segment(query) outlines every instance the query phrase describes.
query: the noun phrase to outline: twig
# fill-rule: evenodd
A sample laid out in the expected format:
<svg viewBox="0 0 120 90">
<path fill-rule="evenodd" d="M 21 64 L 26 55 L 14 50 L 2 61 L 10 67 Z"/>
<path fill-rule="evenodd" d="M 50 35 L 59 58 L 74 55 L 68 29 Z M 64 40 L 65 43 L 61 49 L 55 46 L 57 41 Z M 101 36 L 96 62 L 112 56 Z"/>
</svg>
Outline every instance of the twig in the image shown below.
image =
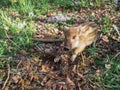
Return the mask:
<svg viewBox="0 0 120 90">
<path fill-rule="evenodd" d="M 41 90 L 41 87 L 37 87 L 36 85 L 36 87 L 28 86 L 25 85 L 23 88 L 23 90 Z"/>
<path fill-rule="evenodd" d="M 116 54 L 115 55 L 112 59 L 112 60 L 119 56 L 120 54 L 120 52 L 119 52 Z"/>
<path fill-rule="evenodd" d="M 83 62 L 83 66 L 85 64 L 85 60 L 82 52 L 81 54 L 80 54 Z"/>
<path fill-rule="evenodd" d="M 52 42 L 50 43 L 59 42 L 63 42 L 65 40 L 61 39 L 41 39 L 37 38 L 32 40 L 43 42 L 49 43 Z"/>
<path fill-rule="evenodd" d="M 4 90 L 7 84 L 10 77 L 10 65 L 8 64 L 7 63 L 8 71 L 7 77 L 4 84 L 2 88 L 2 90 Z"/>
<path fill-rule="evenodd" d="M 22 62 L 22 60 L 20 60 L 17 66 L 17 70 L 18 68 Z"/>
<path fill-rule="evenodd" d="M 120 33 L 117 26 L 114 24 L 112 26 L 116 31 L 119 36 L 120 36 Z"/>
<path fill-rule="evenodd" d="M 119 52 L 114 56 L 116 57 L 120 55 L 120 52 Z"/>
</svg>

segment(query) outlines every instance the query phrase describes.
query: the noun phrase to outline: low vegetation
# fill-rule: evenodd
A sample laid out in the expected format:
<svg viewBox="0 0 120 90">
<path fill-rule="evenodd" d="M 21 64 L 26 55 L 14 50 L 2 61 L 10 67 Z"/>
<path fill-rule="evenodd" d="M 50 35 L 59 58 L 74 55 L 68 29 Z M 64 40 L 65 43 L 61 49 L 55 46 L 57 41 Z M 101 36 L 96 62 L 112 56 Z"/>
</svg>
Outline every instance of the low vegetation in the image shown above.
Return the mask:
<svg viewBox="0 0 120 90">
<path fill-rule="evenodd" d="M 68 90 L 72 88 L 76 89 L 77 88 L 84 90 L 97 90 L 95 89 L 104 90 L 120 90 L 120 11 L 115 8 L 120 8 L 116 3 L 115 0 L 65 0 L 7 0 L 0 0 L 0 88 L 4 90 L 33 89 L 35 90 L 40 89 L 51 89 L 55 90 L 57 87 L 61 90 Z M 67 65 L 62 57 L 65 54 L 61 54 L 62 44 L 64 37 L 63 33 L 60 29 L 65 25 L 69 25 L 80 24 L 88 21 L 93 21 L 97 23 L 101 28 L 100 35 L 96 43 L 95 47 L 91 46 L 87 47 L 81 55 L 76 59 L 78 60 L 77 67 L 77 76 L 72 74 L 71 67 L 67 67 Z M 50 23 L 44 21 L 48 18 L 58 14 L 67 15 L 70 19 L 65 21 L 63 25 L 59 24 L 58 22 Z M 72 80 L 65 81 L 68 74 Z M 65 83 L 73 83 L 76 85 L 71 86 Z M 67 68 L 68 71 L 66 71 L 66 66 Z"/>
</svg>

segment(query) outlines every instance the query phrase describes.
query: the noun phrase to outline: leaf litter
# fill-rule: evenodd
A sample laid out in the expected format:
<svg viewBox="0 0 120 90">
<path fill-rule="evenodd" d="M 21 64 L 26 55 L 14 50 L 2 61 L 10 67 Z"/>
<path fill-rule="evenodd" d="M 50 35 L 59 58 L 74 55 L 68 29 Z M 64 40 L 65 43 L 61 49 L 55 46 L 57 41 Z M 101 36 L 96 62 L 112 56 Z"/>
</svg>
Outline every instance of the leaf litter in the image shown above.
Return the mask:
<svg viewBox="0 0 120 90">
<path fill-rule="evenodd" d="M 65 14 L 72 17 L 74 21 L 74 24 L 80 24 L 87 21 L 94 21 L 100 25 L 101 29 L 103 28 L 105 22 L 101 20 L 104 16 L 108 16 L 110 20 L 110 24 L 109 28 L 112 28 L 112 31 L 111 31 L 107 34 L 102 35 L 96 44 L 102 48 L 97 52 L 99 56 L 92 57 L 88 54 L 90 53 L 85 52 L 81 53 L 84 55 L 79 55 L 74 63 L 71 63 L 69 59 L 70 55 L 64 51 L 63 46 L 63 42 L 64 36 L 62 31 L 52 26 L 50 22 L 54 23 L 50 20 L 56 21 L 52 19 L 56 17 L 59 18 L 59 15 L 50 17 L 48 17 L 47 21 L 50 21 L 48 22 L 42 22 L 40 19 L 36 24 L 37 30 L 36 35 L 32 38 L 35 40 L 41 42 L 36 45 L 33 45 L 32 49 L 30 53 L 33 53 L 37 55 L 37 57 L 33 56 L 35 55 L 30 56 L 28 52 L 24 50 L 20 50 L 18 54 L 14 57 L 18 59 L 18 61 L 14 63 L 14 68 L 12 68 L 12 63 L 8 63 L 6 68 L 5 71 L 2 69 L 0 69 L 0 72 L 5 72 L 4 78 L 0 81 L 0 86 L 2 89 L 9 90 L 102 90 L 99 84 L 97 84 L 96 80 L 92 78 L 89 77 L 89 74 L 93 73 L 98 76 L 99 79 L 102 80 L 101 74 L 102 70 L 98 68 L 94 61 L 97 57 L 104 59 L 105 57 L 106 52 L 107 54 L 112 52 L 114 55 L 118 55 L 120 51 L 120 47 L 117 46 L 118 42 L 120 42 L 119 34 L 120 30 L 120 13 L 116 12 L 113 11 L 109 6 L 105 5 L 105 6 L 100 8 L 94 9 L 95 10 L 89 8 L 81 9 L 81 10 L 77 12 L 71 11 L 72 12 Z M 110 68 L 110 64 L 106 64 L 105 68 Z M 65 16 L 63 19 L 66 20 Z M 61 20 L 57 19 L 59 21 L 63 21 Z"/>
</svg>

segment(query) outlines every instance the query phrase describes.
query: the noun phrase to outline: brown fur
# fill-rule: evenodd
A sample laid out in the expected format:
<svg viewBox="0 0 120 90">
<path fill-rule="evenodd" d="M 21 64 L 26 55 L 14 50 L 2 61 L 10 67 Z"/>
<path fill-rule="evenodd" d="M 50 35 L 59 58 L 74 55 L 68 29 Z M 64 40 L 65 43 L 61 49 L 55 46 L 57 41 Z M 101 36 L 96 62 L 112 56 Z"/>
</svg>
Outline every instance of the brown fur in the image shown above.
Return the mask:
<svg viewBox="0 0 120 90">
<path fill-rule="evenodd" d="M 78 54 L 82 52 L 85 48 L 87 46 L 91 44 L 96 41 L 98 34 L 99 28 L 97 24 L 93 22 L 86 22 L 88 23 L 84 23 L 76 27 L 72 27 L 66 28 L 64 29 L 65 41 L 65 47 L 68 49 L 72 49 L 70 50 L 74 49 L 74 53 L 71 58 L 72 61 L 74 61 Z"/>
</svg>

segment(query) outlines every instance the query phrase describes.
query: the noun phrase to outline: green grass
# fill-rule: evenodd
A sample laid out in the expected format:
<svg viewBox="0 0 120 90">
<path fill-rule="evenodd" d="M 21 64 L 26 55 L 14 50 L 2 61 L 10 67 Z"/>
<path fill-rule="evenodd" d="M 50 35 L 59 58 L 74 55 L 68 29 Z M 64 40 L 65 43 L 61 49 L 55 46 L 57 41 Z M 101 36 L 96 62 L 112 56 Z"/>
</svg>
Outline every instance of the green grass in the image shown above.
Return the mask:
<svg viewBox="0 0 120 90">
<path fill-rule="evenodd" d="M 104 88 L 109 88 L 111 90 L 119 90 L 120 88 L 120 56 L 114 57 L 116 56 L 111 55 L 107 55 L 105 60 L 103 61 L 99 61 L 102 59 L 99 59 L 95 61 L 97 65 L 97 67 L 98 67 L 102 70 L 103 70 L 101 77 L 100 77 L 96 74 L 91 74 L 90 77 L 91 78 L 93 79 L 94 77 L 95 82 L 91 82 L 93 81 L 90 82 L 95 84 L 104 90 L 106 89 Z"/>
<path fill-rule="evenodd" d="M 96 57 L 97 56 L 97 52 L 101 49 L 97 47 L 90 47 L 85 51 L 88 52 L 91 57 Z"/>
<path fill-rule="evenodd" d="M 120 88 L 120 56 L 117 57 L 113 56 L 108 56 L 107 60 L 108 58 L 108 62 L 105 63 L 112 65 L 109 67 L 111 68 L 106 68 L 103 73 L 102 75 L 103 79 L 104 86 L 110 88 L 114 90 L 119 90 Z"/>
<path fill-rule="evenodd" d="M 33 23 L 31 21 L 27 22 L 25 19 L 15 18 L 14 18 L 7 13 L 3 11 L 1 11 L 1 18 L 0 16 L 1 20 L 1 32 L 2 34 L 0 36 L 1 38 L 5 38 L 3 40 L 6 38 L 9 38 L 7 39 L 11 42 L 7 43 L 8 44 L 8 48 L 11 47 L 16 47 L 13 49 L 20 49 L 21 47 L 24 48 L 24 49 L 32 44 L 32 40 L 31 40 L 34 33 L 35 28 Z M 12 40 L 11 38 L 12 36 Z"/>
<path fill-rule="evenodd" d="M 51 0 L 49 1 L 55 5 L 59 5 L 60 7 L 67 8 L 71 8 L 73 10 L 77 10 L 81 8 L 84 8 L 91 7 L 91 6 L 96 8 L 97 7 L 101 7 L 99 6 L 107 1 L 109 0 L 101 0 L 103 1 L 99 0 L 90 0 L 92 1 L 88 0 L 78 0 L 74 1 L 70 0 L 65 1 L 63 0 Z"/>
<path fill-rule="evenodd" d="M 105 34 L 109 33 L 110 31 L 110 19 L 106 16 L 104 16 L 102 21 L 103 25 L 102 33 Z"/>
</svg>

